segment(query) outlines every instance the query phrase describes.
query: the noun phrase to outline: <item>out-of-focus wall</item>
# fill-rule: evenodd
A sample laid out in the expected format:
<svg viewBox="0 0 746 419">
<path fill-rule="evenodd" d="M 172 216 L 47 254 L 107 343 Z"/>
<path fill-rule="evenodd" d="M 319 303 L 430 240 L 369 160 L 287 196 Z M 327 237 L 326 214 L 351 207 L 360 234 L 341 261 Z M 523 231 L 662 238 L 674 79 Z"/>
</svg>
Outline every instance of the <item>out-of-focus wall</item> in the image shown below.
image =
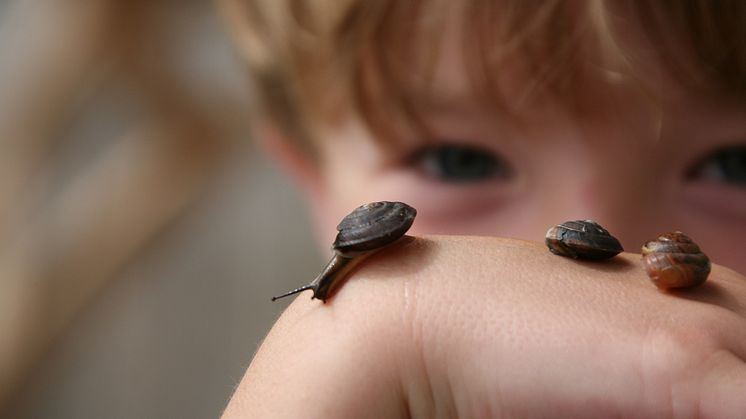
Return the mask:
<svg viewBox="0 0 746 419">
<path fill-rule="evenodd" d="M 114 0 L 6 0 L 0 8 L 0 173 L 0 380 L 0 416 L 19 418 L 117 418 L 156 417 L 201 418 L 218 416 L 264 334 L 287 302 L 269 303 L 270 296 L 308 281 L 321 264 L 302 205 L 290 182 L 251 147 L 245 113 L 251 95 L 243 80 L 242 69 L 212 3 L 196 0 L 122 1 Z"/>
</svg>

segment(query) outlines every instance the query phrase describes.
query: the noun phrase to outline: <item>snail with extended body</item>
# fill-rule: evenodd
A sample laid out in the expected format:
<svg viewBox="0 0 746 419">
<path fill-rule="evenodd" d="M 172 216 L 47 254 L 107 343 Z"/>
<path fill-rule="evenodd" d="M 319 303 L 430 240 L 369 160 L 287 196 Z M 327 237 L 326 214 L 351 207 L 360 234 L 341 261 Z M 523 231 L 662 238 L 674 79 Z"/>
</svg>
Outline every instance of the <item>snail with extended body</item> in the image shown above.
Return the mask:
<svg viewBox="0 0 746 419">
<path fill-rule="evenodd" d="M 338 233 L 332 247 L 335 252 L 334 256 L 319 275 L 309 284 L 286 293 L 272 298 L 272 301 L 310 289 L 313 290 L 313 298 L 325 301 L 336 286 L 357 264 L 375 252 L 400 240 L 411 226 L 417 213 L 415 209 L 401 202 L 388 202 L 384 201 L 370 203 L 357 208 L 343 219 L 337 227 Z"/>
<path fill-rule="evenodd" d="M 597 223 L 591 220 L 577 220 L 575 221 L 568 221 L 553 227 L 547 231 L 545 241 L 550 251 L 555 254 L 576 259 L 583 259 L 598 260 L 611 258 L 624 250 L 618 240 Z"/>
<path fill-rule="evenodd" d="M 691 239 L 680 231 L 667 233 L 660 236 L 655 240 L 647 242 L 642 248 L 643 262 L 646 271 L 656 286 L 661 289 L 686 288 L 697 286 L 704 283 L 710 271 L 710 260 Z"/>
</svg>

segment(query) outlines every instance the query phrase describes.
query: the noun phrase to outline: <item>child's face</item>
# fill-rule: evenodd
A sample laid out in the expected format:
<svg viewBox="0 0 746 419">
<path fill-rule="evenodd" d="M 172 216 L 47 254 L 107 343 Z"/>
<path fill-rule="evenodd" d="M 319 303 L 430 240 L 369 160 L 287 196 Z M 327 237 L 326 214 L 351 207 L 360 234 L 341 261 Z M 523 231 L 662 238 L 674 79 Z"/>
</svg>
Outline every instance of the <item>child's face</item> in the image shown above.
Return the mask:
<svg viewBox="0 0 746 419">
<path fill-rule="evenodd" d="M 594 219 L 618 237 L 627 251 L 639 252 L 641 244 L 665 231 L 680 230 L 694 238 L 713 261 L 746 273 L 746 147 L 746 108 L 713 94 L 695 93 L 683 89 L 651 56 L 644 68 L 638 67 L 639 80 L 622 79 L 616 82 L 599 76 L 588 78 L 578 106 L 572 110 L 560 101 L 543 99 L 511 105 L 513 116 L 473 99 L 457 40 L 448 38 L 436 71 L 436 91 L 426 93 L 435 100 L 420 111 L 433 136 L 426 142 L 417 138 L 404 138 L 401 149 L 391 152 L 381 147 L 359 118 L 352 117 L 324 133 L 316 205 L 321 231 L 332 233 L 338 220 L 359 204 L 377 200 L 401 200 L 419 209 L 413 232 L 504 236 L 541 241 L 548 227 L 570 219 Z M 496 77 L 508 97 L 522 93 L 526 84 L 506 67 L 505 76 Z"/>
</svg>

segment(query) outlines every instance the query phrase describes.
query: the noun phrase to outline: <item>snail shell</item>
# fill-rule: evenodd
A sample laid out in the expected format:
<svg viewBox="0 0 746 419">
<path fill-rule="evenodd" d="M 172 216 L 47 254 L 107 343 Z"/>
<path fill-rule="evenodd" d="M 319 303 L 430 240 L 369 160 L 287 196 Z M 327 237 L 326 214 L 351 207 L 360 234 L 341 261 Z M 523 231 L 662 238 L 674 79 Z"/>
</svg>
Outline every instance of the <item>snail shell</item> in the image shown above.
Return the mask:
<svg viewBox="0 0 746 419">
<path fill-rule="evenodd" d="M 600 260 L 610 258 L 623 251 L 621 243 L 605 229 L 592 220 L 578 220 L 574 221 L 568 221 L 553 227 L 547 231 L 545 242 L 551 252 L 558 255 L 578 259 Z"/>
<path fill-rule="evenodd" d="M 647 242 L 642 248 L 643 264 L 648 275 L 656 286 L 661 289 L 682 288 L 694 287 L 704 283 L 711 269 L 710 260 L 690 238 L 680 231 L 660 235 L 656 240 Z"/>
<path fill-rule="evenodd" d="M 363 205 L 357 208 L 343 219 L 337 227 L 338 233 L 332 247 L 338 253 L 344 255 L 352 255 L 356 253 L 365 252 L 383 247 L 401 238 L 411 226 L 417 213 L 415 209 L 401 202 L 380 201 Z"/>
<path fill-rule="evenodd" d="M 405 203 L 383 201 L 366 204 L 357 208 L 343 219 L 337 227 L 338 233 L 332 247 L 335 254 L 320 274 L 309 284 L 286 293 L 272 298 L 272 301 L 310 289 L 314 291 L 312 299 L 320 299 L 325 302 L 353 268 L 366 257 L 378 250 L 396 242 L 404 236 L 411 226 L 417 213 L 415 209 Z"/>
</svg>

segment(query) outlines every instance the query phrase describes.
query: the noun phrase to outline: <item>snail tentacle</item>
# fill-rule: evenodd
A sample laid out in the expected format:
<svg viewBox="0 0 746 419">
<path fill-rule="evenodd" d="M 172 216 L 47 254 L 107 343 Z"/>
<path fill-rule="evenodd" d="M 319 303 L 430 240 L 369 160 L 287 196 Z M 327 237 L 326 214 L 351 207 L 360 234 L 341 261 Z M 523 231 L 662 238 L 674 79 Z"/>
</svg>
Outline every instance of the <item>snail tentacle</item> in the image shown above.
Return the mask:
<svg viewBox="0 0 746 419">
<path fill-rule="evenodd" d="M 335 253 L 334 257 L 330 260 L 320 274 L 309 284 L 284 294 L 272 298 L 272 301 L 310 289 L 314 291 L 312 299 L 319 299 L 325 302 L 351 270 L 360 262 L 375 252 L 400 240 L 411 226 L 417 213 L 415 209 L 404 203 L 381 201 L 363 205 L 357 208 L 343 219 L 337 227 L 338 233 L 332 247 Z"/>
</svg>

